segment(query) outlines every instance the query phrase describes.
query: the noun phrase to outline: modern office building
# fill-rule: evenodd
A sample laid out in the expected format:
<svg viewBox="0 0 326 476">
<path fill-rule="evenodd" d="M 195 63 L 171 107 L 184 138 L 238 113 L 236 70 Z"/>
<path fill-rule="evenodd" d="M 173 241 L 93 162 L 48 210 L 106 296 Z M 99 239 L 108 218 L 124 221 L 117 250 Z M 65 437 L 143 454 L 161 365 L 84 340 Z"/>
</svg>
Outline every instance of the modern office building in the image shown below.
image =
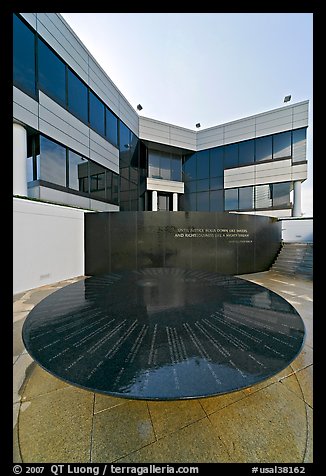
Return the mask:
<svg viewBox="0 0 326 476">
<path fill-rule="evenodd" d="M 140 116 L 84 46 L 59 13 L 22 13 L 14 15 L 13 108 L 13 147 L 14 195 L 100 211 L 155 211 L 159 210 L 210 211 L 227 211 L 284 217 L 301 215 L 301 184 L 307 178 L 306 135 L 308 124 L 308 101 L 283 106 L 279 108 L 205 129 L 190 129 Z"/>
</svg>

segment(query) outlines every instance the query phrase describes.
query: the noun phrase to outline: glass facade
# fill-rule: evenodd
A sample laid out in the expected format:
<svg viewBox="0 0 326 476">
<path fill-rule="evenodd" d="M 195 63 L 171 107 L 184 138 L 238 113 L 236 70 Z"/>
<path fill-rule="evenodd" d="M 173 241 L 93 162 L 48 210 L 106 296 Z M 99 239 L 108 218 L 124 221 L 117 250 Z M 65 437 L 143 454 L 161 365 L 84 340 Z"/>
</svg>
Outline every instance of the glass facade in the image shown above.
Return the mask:
<svg viewBox="0 0 326 476">
<path fill-rule="evenodd" d="M 299 129 L 243 141 L 196 152 L 185 152 L 182 156 L 180 151 L 172 152 L 150 149 L 141 141 L 79 77 L 18 15 L 13 15 L 13 78 L 15 86 L 37 99 L 38 88 L 99 134 L 119 150 L 120 175 L 115 174 L 102 166 L 41 135 L 33 138 L 34 149 L 29 147 L 27 161 L 27 174 L 29 182 L 40 180 L 56 186 L 112 203 L 120 203 L 120 210 L 142 210 L 145 206 L 145 196 L 140 194 L 146 177 L 177 181 L 184 181 L 184 197 L 179 197 L 180 209 L 199 211 L 245 210 L 290 207 L 290 193 L 293 187 L 291 182 L 235 188 L 224 190 L 224 170 L 232 168 L 246 166 L 261 162 L 291 158 L 293 164 L 306 161 L 306 128 Z"/>
<path fill-rule="evenodd" d="M 176 154 L 170 153 L 164 151 L 160 151 L 152 149 L 148 149 L 148 177 L 158 179 L 180 181 L 182 180 L 182 157 Z"/>
<path fill-rule="evenodd" d="M 68 110 L 77 117 L 81 120 L 86 123 L 88 122 L 88 90 L 85 84 L 68 68 Z"/>
<path fill-rule="evenodd" d="M 119 204 L 119 176 L 110 170 L 90 160 L 62 145 L 42 135 L 33 135 L 28 138 L 28 156 L 27 160 L 28 182 L 31 186 L 35 185 L 35 181 L 50 188 L 54 188 L 78 194 L 117 205 Z"/>
<path fill-rule="evenodd" d="M 41 90 L 64 107 L 66 106 L 66 66 L 59 58 L 42 40 L 38 39 L 38 83 Z"/>
<path fill-rule="evenodd" d="M 35 56 L 35 34 L 15 15 L 13 15 L 13 81 L 16 86 L 25 92 L 30 95 L 35 96 L 36 92 L 36 79 Z"/>
</svg>

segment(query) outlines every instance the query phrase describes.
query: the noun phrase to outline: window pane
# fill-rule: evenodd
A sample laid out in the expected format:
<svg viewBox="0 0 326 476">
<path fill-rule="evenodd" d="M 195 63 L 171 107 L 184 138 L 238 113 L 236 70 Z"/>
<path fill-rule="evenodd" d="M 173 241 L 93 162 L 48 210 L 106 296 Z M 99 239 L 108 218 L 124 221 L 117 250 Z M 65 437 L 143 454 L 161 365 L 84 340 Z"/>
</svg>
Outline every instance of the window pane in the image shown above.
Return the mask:
<svg viewBox="0 0 326 476">
<path fill-rule="evenodd" d="M 257 138 L 255 141 L 255 145 L 256 151 L 255 158 L 256 162 L 267 160 L 272 160 L 272 136 L 265 136 L 267 137 Z"/>
<path fill-rule="evenodd" d="M 238 190 L 237 188 L 235 189 L 229 189 L 225 190 L 225 210 L 238 210 Z"/>
<path fill-rule="evenodd" d="M 215 191 L 211 191 L 210 194 L 210 211 L 224 211 L 224 195 L 223 190 L 217 190 Z"/>
<path fill-rule="evenodd" d="M 120 155 L 119 153 L 120 163 L 120 167 L 123 166 L 129 166 L 131 158 L 130 159 L 131 139 L 131 132 L 127 126 L 121 121 L 119 121 L 119 147 Z"/>
<path fill-rule="evenodd" d="M 38 76 L 39 86 L 44 92 L 63 106 L 67 105 L 66 104 L 65 72 L 66 66 L 39 38 L 38 43 Z"/>
<path fill-rule="evenodd" d="M 163 152 L 161 152 L 160 157 L 160 174 L 162 178 L 163 179 L 167 180 L 171 180 L 171 166 L 169 154 L 167 154 Z"/>
<path fill-rule="evenodd" d="M 184 180 L 192 180 L 196 179 L 196 153 L 193 154 L 188 156 L 186 156 L 184 165 L 183 166 L 184 176 Z"/>
<path fill-rule="evenodd" d="M 246 141 L 239 144 L 239 165 L 253 164 L 254 162 L 254 140 L 248 140 L 250 141 Z"/>
<path fill-rule="evenodd" d="M 104 135 L 104 104 L 90 91 L 89 95 L 90 105 L 90 127 L 94 129 L 97 132 L 102 135 Z"/>
<path fill-rule="evenodd" d="M 223 161 L 224 149 L 223 147 L 219 147 L 210 150 L 210 176 L 213 177 L 218 176 L 222 176 L 223 174 Z"/>
<path fill-rule="evenodd" d="M 197 153 L 197 178 L 200 179 L 208 178 L 209 176 L 209 152 L 210 151 L 206 150 L 205 151 L 201 151 Z"/>
<path fill-rule="evenodd" d="M 119 176 L 113 173 L 112 176 L 112 202 L 116 204 L 120 203 L 119 202 Z"/>
<path fill-rule="evenodd" d="M 182 162 L 181 157 L 177 156 L 172 156 L 171 159 L 171 180 L 178 181 L 182 181 Z"/>
<path fill-rule="evenodd" d="M 66 186 L 66 148 L 42 136 L 40 138 L 40 151 L 39 164 L 37 174 L 37 179 L 46 181 L 63 186 Z"/>
<path fill-rule="evenodd" d="M 117 146 L 118 142 L 118 120 L 116 116 L 107 108 L 105 109 L 106 113 L 106 136 L 109 141 L 115 146 Z"/>
<path fill-rule="evenodd" d="M 106 170 L 106 200 L 107 200 L 111 202 L 112 200 L 112 171 L 108 170 Z"/>
<path fill-rule="evenodd" d="M 289 131 L 290 132 L 286 132 L 279 134 L 277 134 L 273 136 L 273 158 L 276 159 L 280 158 L 289 157 L 291 156 L 291 132 Z"/>
<path fill-rule="evenodd" d="M 200 192 L 202 193 L 197 193 L 197 211 L 209 211 L 209 192 Z"/>
<path fill-rule="evenodd" d="M 252 209 L 254 208 L 254 187 L 250 186 L 251 187 L 247 187 L 239 188 L 239 210 Z"/>
<path fill-rule="evenodd" d="M 188 181 L 184 183 L 185 185 L 184 184 L 185 189 L 185 193 L 195 193 L 197 190 L 197 181 Z"/>
<path fill-rule="evenodd" d="M 261 209 L 264 208 L 268 208 L 272 207 L 272 186 L 269 184 L 265 185 L 260 185 L 255 187 L 255 208 Z"/>
<path fill-rule="evenodd" d="M 151 178 L 162 178 L 160 174 L 160 153 L 157 151 L 153 150 L 149 150 L 148 153 L 149 175 L 147 175 Z"/>
<path fill-rule="evenodd" d="M 198 180 L 197 183 L 197 192 L 199 192 L 209 190 L 209 179 L 205 179 L 203 180 Z"/>
<path fill-rule="evenodd" d="M 89 192 L 88 187 L 88 160 L 73 152 L 69 150 L 69 185 L 68 183 L 69 188 L 87 193 Z"/>
<path fill-rule="evenodd" d="M 238 167 L 239 162 L 238 161 L 238 144 L 232 144 L 224 147 L 224 169 L 235 167 Z"/>
<path fill-rule="evenodd" d="M 13 80 L 15 85 L 29 94 L 35 95 L 35 51 L 34 34 L 15 14 L 13 17 Z"/>
<path fill-rule="evenodd" d="M 290 204 L 290 185 L 292 185 L 288 182 L 283 183 L 273 184 L 273 206 L 289 206 Z"/>
<path fill-rule="evenodd" d="M 79 79 L 75 74 L 68 69 L 68 108 L 70 112 L 71 112 L 84 122 L 88 124 L 88 90 L 86 86 Z"/>
<path fill-rule="evenodd" d="M 90 192 L 92 197 L 96 199 L 106 199 L 105 168 L 98 164 L 93 162 L 89 161 L 90 171 Z"/>
<path fill-rule="evenodd" d="M 292 133 L 292 139 L 293 143 L 292 148 L 292 163 L 304 161 L 306 160 L 306 129 L 299 129 L 297 130 L 293 130 Z"/>
<path fill-rule="evenodd" d="M 223 176 L 219 176 L 221 177 L 216 177 L 210 178 L 210 189 L 212 190 L 216 189 L 215 190 L 223 189 L 223 185 L 224 179 L 223 181 Z"/>
</svg>

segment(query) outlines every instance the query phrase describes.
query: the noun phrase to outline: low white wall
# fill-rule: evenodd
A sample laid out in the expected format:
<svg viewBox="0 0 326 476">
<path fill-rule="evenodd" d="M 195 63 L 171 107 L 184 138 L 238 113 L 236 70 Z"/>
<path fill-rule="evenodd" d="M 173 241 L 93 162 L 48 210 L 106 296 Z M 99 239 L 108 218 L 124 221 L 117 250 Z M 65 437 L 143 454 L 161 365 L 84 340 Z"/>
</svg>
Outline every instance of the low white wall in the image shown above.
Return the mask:
<svg viewBox="0 0 326 476">
<path fill-rule="evenodd" d="M 14 198 L 13 203 L 13 294 L 69 278 L 76 277 L 84 274 L 84 211 L 67 207 Z"/>
<path fill-rule="evenodd" d="M 313 243 L 313 218 L 293 218 L 291 219 L 282 219 L 282 240 L 285 242 L 292 242 Z"/>
</svg>

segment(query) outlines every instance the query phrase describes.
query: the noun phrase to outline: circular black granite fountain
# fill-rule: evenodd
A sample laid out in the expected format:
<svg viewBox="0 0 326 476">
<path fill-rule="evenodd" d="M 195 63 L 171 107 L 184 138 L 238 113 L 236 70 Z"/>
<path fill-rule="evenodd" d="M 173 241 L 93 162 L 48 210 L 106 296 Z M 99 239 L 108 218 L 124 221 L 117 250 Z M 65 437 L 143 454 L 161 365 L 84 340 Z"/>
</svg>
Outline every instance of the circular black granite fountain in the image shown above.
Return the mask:
<svg viewBox="0 0 326 476">
<path fill-rule="evenodd" d="M 93 391 L 126 398 L 157 400 L 172 400 L 205 397 L 235 391 L 255 384 L 276 374 L 289 365 L 302 349 L 305 332 L 303 321 L 295 309 L 284 299 L 270 290 L 239 278 L 213 273 L 175 268 L 149 268 L 136 271 L 128 271 L 91 277 L 60 289 L 43 300 L 30 312 L 23 326 L 23 338 L 27 351 L 39 365 L 52 374 L 74 385 Z"/>
</svg>

